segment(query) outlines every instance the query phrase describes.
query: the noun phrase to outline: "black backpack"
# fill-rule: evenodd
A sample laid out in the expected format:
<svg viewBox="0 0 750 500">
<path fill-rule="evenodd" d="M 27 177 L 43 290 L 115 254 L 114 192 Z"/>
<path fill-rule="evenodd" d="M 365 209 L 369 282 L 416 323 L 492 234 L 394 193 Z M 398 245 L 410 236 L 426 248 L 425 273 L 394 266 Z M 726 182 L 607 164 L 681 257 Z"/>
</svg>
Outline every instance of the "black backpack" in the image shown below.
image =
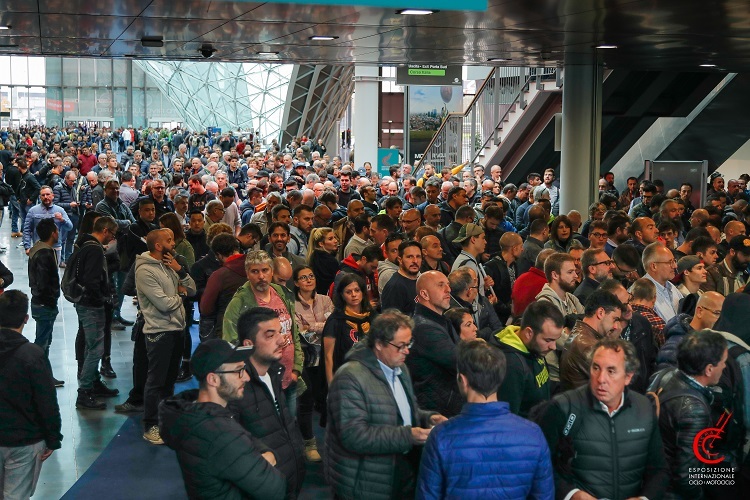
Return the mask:
<svg viewBox="0 0 750 500">
<path fill-rule="evenodd" d="M 713 390 L 714 394 L 714 401 L 711 406 L 712 412 L 712 423 L 716 423 L 725 412 L 731 413 L 731 417 L 724 428 L 723 436 L 714 442 L 714 449 L 726 452 L 734 452 L 742 460 L 741 454 L 745 443 L 746 429 L 744 423 L 745 419 L 744 382 L 740 367 L 737 361 L 738 356 L 750 352 L 741 345 L 733 345 L 728 351 L 726 366 L 722 373 L 719 383 Z"/>
<path fill-rule="evenodd" d="M 83 247 L 91 245 L 98 245 L 98 242 L 89 240 L 85 242 L 82 246 L 74 245 L 74 250 L 69 259 L 62 278 L 61 285 L 61 291 L 66 300 L 72 303 L 79 303 L 86 291 L 84 286 L 80 284 L 78 276 L 78 271 L 80 260 L 80 254 Z"/>
</svg>

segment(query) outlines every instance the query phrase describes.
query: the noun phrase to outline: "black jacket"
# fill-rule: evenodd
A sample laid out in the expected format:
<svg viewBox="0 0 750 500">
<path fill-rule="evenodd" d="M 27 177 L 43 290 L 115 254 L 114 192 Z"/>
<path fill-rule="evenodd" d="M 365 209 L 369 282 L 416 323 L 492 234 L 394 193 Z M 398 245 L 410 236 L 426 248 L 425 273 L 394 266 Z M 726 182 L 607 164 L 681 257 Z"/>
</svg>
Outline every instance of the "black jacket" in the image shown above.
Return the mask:
<svg viewBox="0 0 750 500">
<path fill-rule="evenodd" d="M 630 388 L 642 394 L 645 393 L 651 375 L 656 371 L 656 361 L 658 352 L 654 338 L 652 328 L 648 320 L 639 314 L 634 312 L 631 320 L 621 333 L 621 338 L 630 342 L 635 346 L 640 364 L 638 372 L 634 376 L 630 384 Z"/>
<path fill-rule="evenodd" d="M 32 304 L 48 307 L 56 307 L 60 296 L 60 285 L 57 267 L 57 261 L 56 254 L 53 248 L 41 241 L 37 241 L 29 251 L 28 274 L 30 287 L 32 296 L 31 300 Z"/>
<path fill-rule="evenodd" d="M 299 493 L 305 476 L 304 443 L 295 416 L 290 413 L 281 385 L 284 369 L 280 363 L 274 363 L 268 370 L 278 405 L 278 409 L 266 385 L 260 378 L 252 363 L 248 363 L 246 368 L 251 380 L 245 385 L 243 399 L 229 402 L 228 409 L 238 416 L 238 420 L 243 427 L 272 450 L 277 462 L 275 467 L 285 475 L 287 482 L 287 496 L 294 499 Z"/>
<path fill-rule="evenodd" d="M 650 499 L 662 498 L 669 482 L 669 478 L 657 419 L 649 399 L 626 388 L 623 405 L 611 418 L 603 409 L 587 384 L 553 397 L 538 422 L 547 439 L 555 472 L 555 497 L 561 500 L 574 488 L 581 489 L 597 498 L 621 499 L 640 496 L 644 496 Z"/>
<path fill-rule="evenodd" d="M 486 263 L 484 267 L 487 274 L 493 279 L 494 283 L 493 289 L 498 300 L 494 307 L 496 313 L 502 325 L 506 323 L 511 314 L 511 302 L 512 285 L 510 273 L 507 263 L 503 259 L 502 255 L 498 254 Z M 511 264 L 517 278 L 519 276 L 517 263 Z"/>
<path fill-rule="evenodd" d="M 586 300 L 598 287 L 600 283 L 593 279 L 587 276 L 583 280 L 578 286 L 574 292 L 574 296 L 579 299 L 579 300 L 583 305 Z"/>
<path fill-rule="evenodd" d="M 195 256 L 196 262 L 205 256 L 210 250 L 208 245 L 206 241 L 206 235 L 205 230 L 202 230 L 201 233 L 197 234 L 192 233 L 192 231 L 188 230 L 185 233 L 186 238 L 193 248 Z"/>
<path fill-rule="evenodd" d="M 283 499 L 286 493 L 286 482 L 281 472 L 267 462 L 260 454 L 271 450 L 255 438 L 239 424 L 229 410 L 214 403 L 197 403 L 198 390 L 189 390 L 164 400 L 159 405 L 160 434 L 167 445 L 176 451 L 188 495 L 192 499 Z"/>
<path fill-rule="evenodd" d="M 196 285 L 196 294 L 193 299 L 199 301 L 205 289 L 209 278 L 211 274 L 222 266 L 221 262 L 216 257 L 213 251 L 209 249 L 209 252 L 203 257 L 195 262 L 195 263 L 190 269 L 190 274 Z"/>
<path fill-rule="evenodd" d="M 1 287 L 0 285 L 0 290 L 7 288 L 12 284 L 14 280 L 14 276 L 12 272 L 0 261 L 0 279 L 3 279 Z"/>
<path fill-rule="evenodd" d="M 0 447 L 12 447 L 27 446 L 44 440 L 48 449 L 59 449 L 63 438 L 61 431 L 61 418 L 54 383 L 47 359 L 42 348 L 28 341 L 22 334 L 10 329 L 0 327 L 0 423 Z"/>
<path fill-rule="evenodd" d="M 668 368 L 655 374 L 654 378 L 648 390 L 657 393 L 660 404 L 659 424 L 665 455 L 670 471 L 670 486 L 668 491 L 672 498 L 699 499 L 704 497 L 702 488 L 690 479 L 690 468 L 705 468 L 707 466 L 700 462 L 693 451 L 693 442 L 697 433 L 712 426 L 710 405 L 714 397 L 710 389 L 703 387 L 691 380 L 682 372 L 675 368 Z"/>
<path fill-rule="evenodd" d="M 420 407 L 427 410 L 433 410 L 449 418 L 460 413 L 465 400 L 459 393 L 456 378 L 456 346 L 460 338 L 448 320 L 440 315 L 420 304 L 416 304 L 413 318 L 414 322 L 413 337 L 414 343 L 406 362 L 412 377 L 414 390 Z"/>
<path fill-rule="evenodd" d="M 36 177 L 32 174 L 30 170 L 27 170 L 25 174 L 22 174 L 21 180 L 16 192 L 17 199 L 21 205 L 27 205 L 28 200 L 32 201 L 32 205 L 36 203 L 40 193 L 41 187 Z"/>
<path fill-rule="evenodd" d="M 84 234 L 78 239 L 73 252 L 79 251 L 76 276 L 78 281 L 86 289 L 78 305 L 86 307 L 103 307 L 110 297 L 109 281 L 107 263 L 103 247 L 93 235 Z M 84 244 L 90 241 L 96 244 Z"/>
<path fill-rule="evenodd" d="M 677 348 L 685 335 L 694 331 L 690 324 L 692 320 L 692 316 L 685 314 L 680 314 L 671 319 L 666 325 L 663 330 L 666 340 L 658 352 L 656 361 L 657 365 L 656 369 L 659 370 L 670 367 L 677 367 Z"/>
</svg>

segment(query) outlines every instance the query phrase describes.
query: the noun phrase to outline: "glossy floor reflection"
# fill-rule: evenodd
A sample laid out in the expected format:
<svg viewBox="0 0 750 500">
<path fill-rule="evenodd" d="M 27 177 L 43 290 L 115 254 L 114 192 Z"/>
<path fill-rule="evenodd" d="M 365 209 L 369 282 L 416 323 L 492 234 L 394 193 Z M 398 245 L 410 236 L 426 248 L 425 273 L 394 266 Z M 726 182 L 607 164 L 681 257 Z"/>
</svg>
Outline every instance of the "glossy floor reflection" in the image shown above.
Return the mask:
<svg viewBox="0 0 750 500">
<path fill-rule="evenodd" d="M 54 452 L 44 464 L 34 498 L 45 499 L 59 499 L 96 459 L 128 417 L 114 413 L 113 406 L 124 401 L 131 387 L 132 347 L 129 331 L 114 331 L 112 345 L 112 364 L 118 378 L 105 381 L 109 386 L 120 389 L 119 397 L 106 399 L 107 411 L 79 411 L 74 408 L 77 393 L 75 349 L 74 344 L 77 328 L 77 318 L 73 305 L 61 298 L 59 304 L 60 313 L 56 320 L 50 352 L 50 360 L 55 377 L 65 381 L 65 387 L 57 389 L 57 393 L 62 419 L 62 433 L 64 437 L 61 449 Z M 22 238 L 10 238 L 11 225 L 7 210 L 0 230 L 0 245 L 9 247 L 7 252 L 0 254 L 0 260 L 14 273 L 14 284 L 9 288 L 21 290 L 29 294 L 27 266 L 28 259 L 22 246 L 18 246 Z M 23 335 L 33 342 L 35 335 L 35 322 L 31 317 Z M 128 300 L 122 311 L 124 318 L 134 319 L 136 309 Z"/>
</svg>

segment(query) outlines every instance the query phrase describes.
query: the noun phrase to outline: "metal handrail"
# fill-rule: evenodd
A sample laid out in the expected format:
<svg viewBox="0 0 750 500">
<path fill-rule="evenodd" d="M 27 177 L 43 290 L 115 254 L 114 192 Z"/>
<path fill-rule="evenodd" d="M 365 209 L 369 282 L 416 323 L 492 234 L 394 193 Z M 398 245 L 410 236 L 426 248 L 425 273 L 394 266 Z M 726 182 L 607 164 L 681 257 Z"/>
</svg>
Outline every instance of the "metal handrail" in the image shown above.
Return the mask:
<svg viewBox="0 0 750 500">
<path fill-rule="evenodd" d="M 449 113 L 433 136 L 419 162 L 420 167 L 428 163 L 432 164 L 437 168 L 465 163 L 474 162 L 491 141 L 497 141 L 497 134 L 508 114 L 518 106 L 525 108 L 525 93 L 534 78 L 538 89 L 543 88 L 542 79 L 546 76 L 559 75 L 555 68 L 493 68 L 464 112 L 460 113 Z M 509 100 L 505 97 L 509 94 L 513 97 Z"/>
</svg>

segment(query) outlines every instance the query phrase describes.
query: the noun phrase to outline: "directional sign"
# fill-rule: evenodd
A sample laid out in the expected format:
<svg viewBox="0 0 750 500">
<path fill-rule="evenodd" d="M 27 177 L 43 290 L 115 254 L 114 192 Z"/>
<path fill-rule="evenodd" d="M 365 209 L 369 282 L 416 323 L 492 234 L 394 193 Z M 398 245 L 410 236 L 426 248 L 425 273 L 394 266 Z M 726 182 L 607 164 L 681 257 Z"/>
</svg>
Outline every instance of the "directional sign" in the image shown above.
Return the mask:
<svg viewBox="0 0 750 500">
<path fill-rule="evenodd" d="M 462 85 L 462 67 L 437 64 L 410 64 L 405 66 L 397 68 L 396 77 L 396 81 L 397 85 L 435 85 L 439 86 L 450 85 Z"/>
</svg>

